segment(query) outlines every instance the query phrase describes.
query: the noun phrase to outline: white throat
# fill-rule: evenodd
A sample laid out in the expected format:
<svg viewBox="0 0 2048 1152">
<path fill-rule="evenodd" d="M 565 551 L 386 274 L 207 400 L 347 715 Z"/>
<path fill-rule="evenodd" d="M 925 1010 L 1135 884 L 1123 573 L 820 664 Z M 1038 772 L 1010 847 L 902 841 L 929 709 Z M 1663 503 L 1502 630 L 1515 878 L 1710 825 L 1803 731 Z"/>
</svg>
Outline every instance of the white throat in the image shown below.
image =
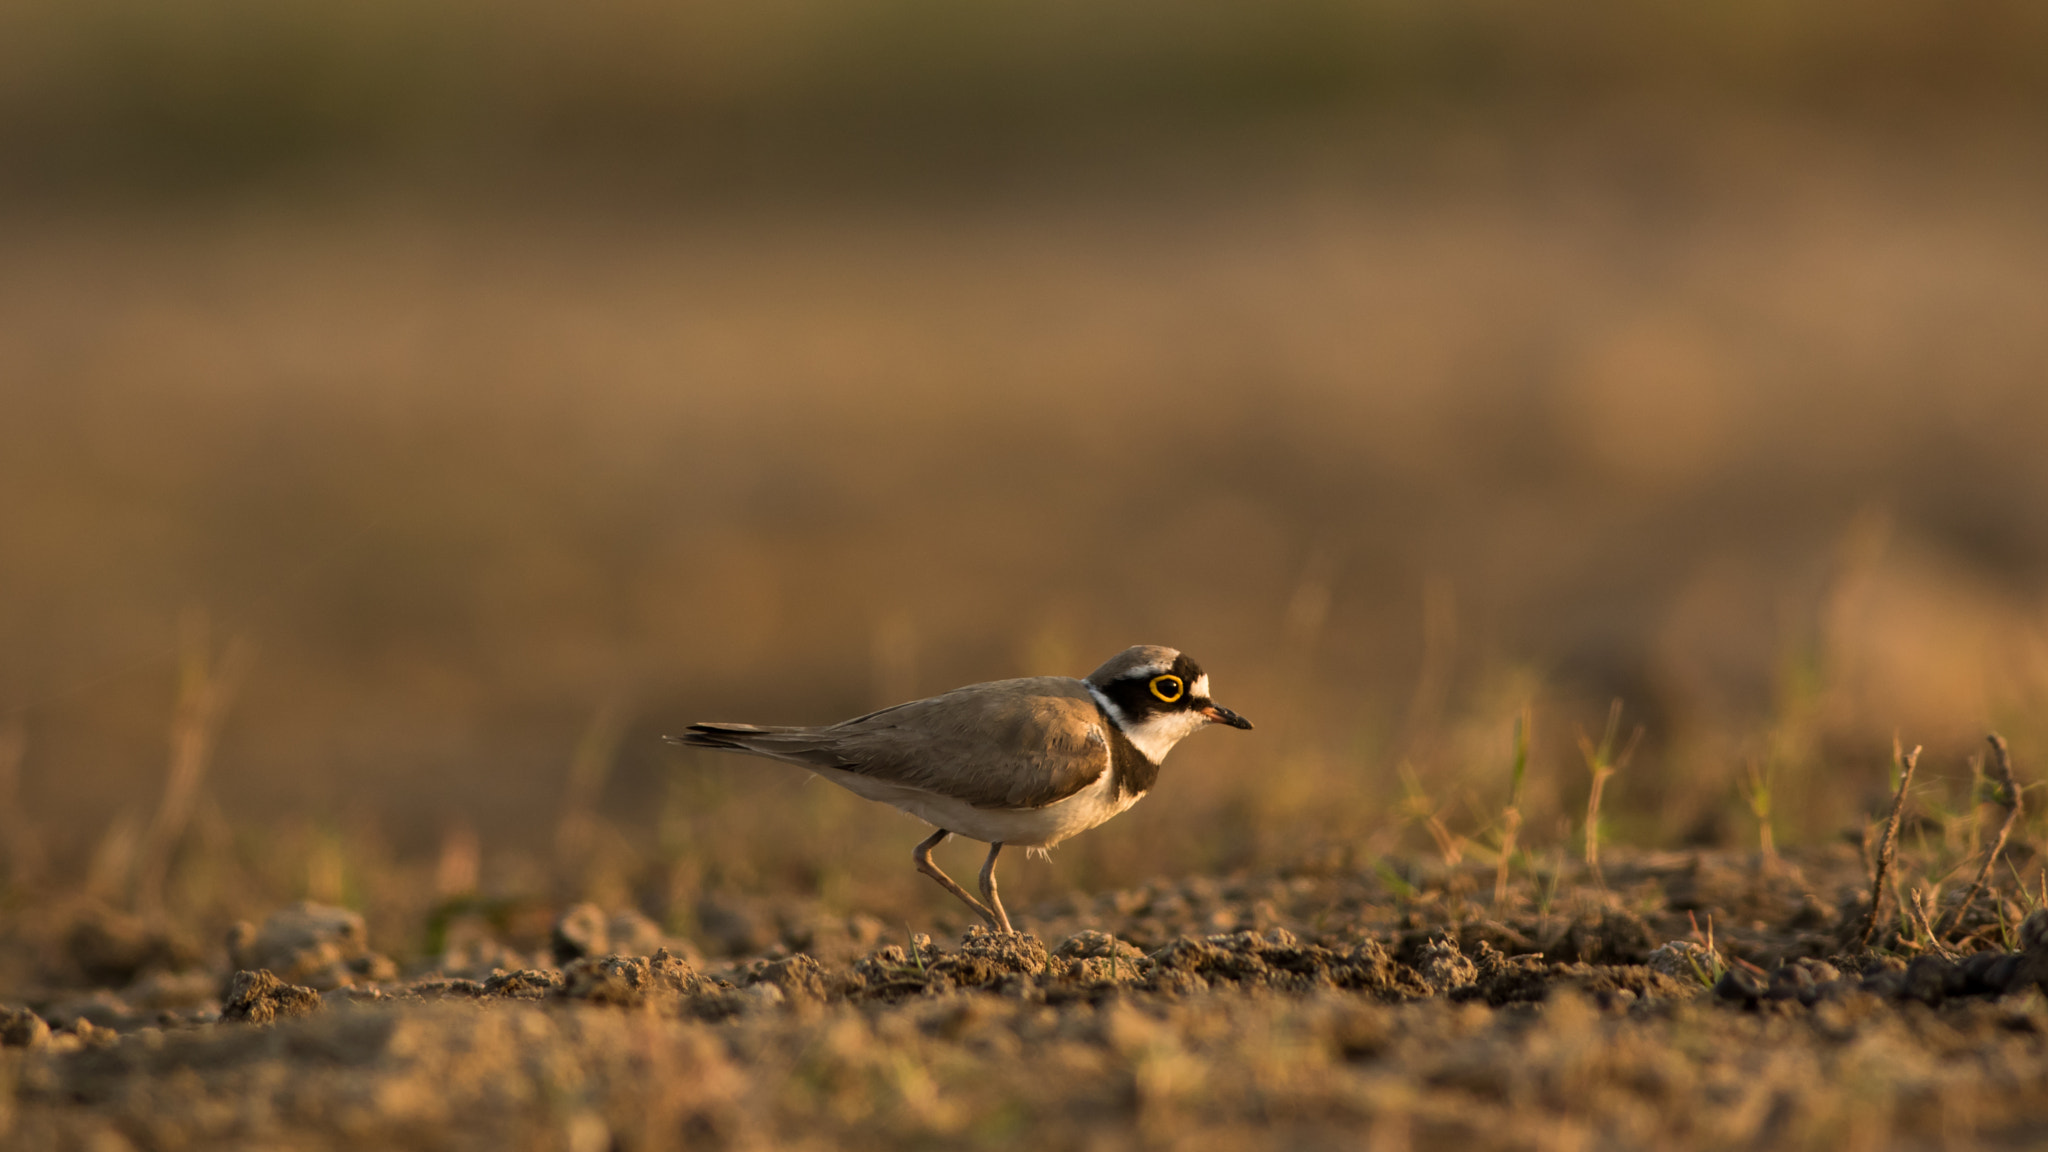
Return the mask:
<svg viewBox="0 0 2048 1152">
<path fill-rule="evenodd" d="M 1089 685 L 1090 693 L 1112 721 L 1138 751 L 1152 764 L 1159 765 L 1177 743 L 1209 722 L 1209 718 L 1199 712 L 1185 711 L 1159 714 L 1138 722 L 1132 722 L 1115 703 L 1093 686 Z"/>
</svg>

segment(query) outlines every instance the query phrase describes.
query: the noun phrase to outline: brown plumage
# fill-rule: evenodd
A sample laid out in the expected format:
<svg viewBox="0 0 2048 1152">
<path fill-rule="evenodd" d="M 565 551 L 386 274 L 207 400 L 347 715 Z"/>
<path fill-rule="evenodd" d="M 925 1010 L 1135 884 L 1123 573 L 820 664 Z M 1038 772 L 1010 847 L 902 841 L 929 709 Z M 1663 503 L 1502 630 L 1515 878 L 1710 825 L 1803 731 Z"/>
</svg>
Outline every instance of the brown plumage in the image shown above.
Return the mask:
<svg viewBox="0 0 2048 1152">
<path fill-rule="evenodd" d="M 695 724 L 675 742 L 691 746 L 745 751 L 813 768 L 839 769 L 895 784 L 951 796 L 980 808 L 1039 808 L 1073 795 L 1108 771 L 1112 757 L 1102 736 L 1102 714 L 1084 682 L 1065 677 L 1037 677 L 976 684 L 821 727 L 766 727 L 738 724 Z"/>
</svg>

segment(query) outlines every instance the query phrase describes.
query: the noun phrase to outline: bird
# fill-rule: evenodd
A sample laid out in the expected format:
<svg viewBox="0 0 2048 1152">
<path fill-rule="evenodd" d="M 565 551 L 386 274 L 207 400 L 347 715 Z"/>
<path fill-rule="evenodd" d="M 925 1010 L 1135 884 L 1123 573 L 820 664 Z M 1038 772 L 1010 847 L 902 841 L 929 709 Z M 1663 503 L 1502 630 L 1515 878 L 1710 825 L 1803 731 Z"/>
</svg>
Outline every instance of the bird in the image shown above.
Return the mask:
<svg viewBox="0 0 2048 1152">
<path fill-rule="evenodd" d="M 824 726 L 762 726 L 734 723 L 697 723 L 664 740 L 681 746 L 741 752 L 794 764 L 865 798 L 889 804 L 931 825 L 936 830 L 913 849 L 913 863 L 1000 933 L 1015 932 L 999 898 L 994 868 L 1004 847 L 1014 846 L 1040 853 L 1129 809 L 1155 785 L 1165 756 L 1180 740 L 1213 723 L 1249 730 L 1252 722 L 1211 699 L 1209 676 L 1190 658 L 1174 648 L 1142 644 L 1121 651 L 1083 678 L 1042 676 L 977 683 Z M 991 845 L 979 877 L 980 899 L 949 877 L 931 858 L 932 850 L 954 834 Z"/>
</svg>

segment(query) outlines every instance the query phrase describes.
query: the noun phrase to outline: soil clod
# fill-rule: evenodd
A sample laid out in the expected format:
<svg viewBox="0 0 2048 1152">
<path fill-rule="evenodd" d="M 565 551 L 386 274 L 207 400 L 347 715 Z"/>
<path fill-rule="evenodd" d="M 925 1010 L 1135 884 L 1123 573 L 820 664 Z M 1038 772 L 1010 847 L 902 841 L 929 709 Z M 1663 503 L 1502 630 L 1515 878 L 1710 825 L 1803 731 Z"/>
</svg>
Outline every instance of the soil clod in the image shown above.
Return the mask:
<svg viewBox="0 0 2048 1152">
<path fill-rule="evenodd" d="M 240 970 L 231 979 L 221 1019 L 263 1025 L 283 1019 L 315 1013 L 323 1007 L 322 997 L 314 988 L 288 984 L 268 970 Z"/>
<path fill-rule="evenodd" d="M 397 968 L 389 959 L 370 950 L 364 919 L 353 911 L 303 901 L 270 915 L 259 929 L 241 922 L 229 933 L 227 942 L 231 961 L 238 970 L 267 970 L 285 981 L 301 983 L 322 991 L 397 978 Z"/>
<path fill-rule="evenodd" d="M 0 1009 L 0 1046 L 19 1048 L 37 1048 L 48 1042 L 51 1031 L 47 1023 L 35 1013 L 27 1009 Z"/>
</svg>

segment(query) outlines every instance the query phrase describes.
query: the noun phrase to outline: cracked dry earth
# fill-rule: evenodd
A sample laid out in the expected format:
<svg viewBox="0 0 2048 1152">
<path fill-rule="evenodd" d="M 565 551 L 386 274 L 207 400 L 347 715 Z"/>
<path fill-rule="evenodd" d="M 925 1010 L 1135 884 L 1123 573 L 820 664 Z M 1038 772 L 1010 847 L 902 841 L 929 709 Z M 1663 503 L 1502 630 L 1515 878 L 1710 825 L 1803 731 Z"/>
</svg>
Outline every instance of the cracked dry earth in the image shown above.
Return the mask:
<svg viewBox="0 0 2048 1152">
<path fill-rule="evenodd" d="M 652 956 L 584 955 L 559 966 L 396 979 L 375 963 L 319 992 L 260 969 L 224 974 L 219 1005 L 152 1017 L 50 1013 L 13 1009 L 0 1027 L 0 1126 L 7 1148 L 496 1148 L 571 1149 L 926 1147 L 1449 1148 L 2008 1147 L 2048 1140 L 2048 920 L 1996 892 L 1961 922 L 1957 946 L 1938 954 L 1884 932 L 1877 951 L 1857 951 L 1860 866 L 1849 856 L 1789 865 L 1692 855 L 1644 858 L 1608 872 L 1606 886 L 1568 888 L 1543 909 L 1472 899 L 1476 872 L 1413 877 L 1391 895 L 1381 874 L 1335 866 L 1146 887 L 1041 910 L 1032 936 L 969 930 L 951 947 L 919 937 L 838 957 L 773 946 L 766 955 L 709 965 L 659 947 Z M 1711 914 L 1718 928 L 1712 953 L 1690 928 Z"/>
</svg>

